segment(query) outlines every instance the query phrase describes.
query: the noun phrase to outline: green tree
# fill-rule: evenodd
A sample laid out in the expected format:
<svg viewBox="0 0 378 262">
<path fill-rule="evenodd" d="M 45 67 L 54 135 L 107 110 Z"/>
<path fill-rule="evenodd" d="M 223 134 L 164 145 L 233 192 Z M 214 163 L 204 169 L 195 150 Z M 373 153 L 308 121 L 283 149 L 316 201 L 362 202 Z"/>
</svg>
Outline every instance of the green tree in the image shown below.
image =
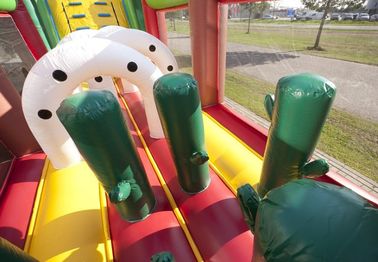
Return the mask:
<svg viewBox="0 0 378 262">
<path fill-rule="evenodd" d="M 361 8 L 366 1 L 367 0 L 302 0 L 303 5 L 309 9 L 312 10 L 320 11 L 324 12 L 322 17 L 317 35 L 314 45 L 308 49 L 323 50 L 320 46 L 320 41 L 321 35 L 326 18 L 328 14 L 331 10 L 352 10 L 356 9 Z"/>
<path fill-rule="evenodd" d="M 253 12 L 254 13 L 259 14 L 261 15 L 264 11 L 270 7 L 270 5 L 268 2 L 262 1 L 261 2 L 249 3 L 247 3 L 241 4 L 242 8 L 247 10 L 249 14 L 248 19 L 248 25 L 247 32 L 245 33 L 249 34 L 250 32 L 250 24 Z"/>
</svg>

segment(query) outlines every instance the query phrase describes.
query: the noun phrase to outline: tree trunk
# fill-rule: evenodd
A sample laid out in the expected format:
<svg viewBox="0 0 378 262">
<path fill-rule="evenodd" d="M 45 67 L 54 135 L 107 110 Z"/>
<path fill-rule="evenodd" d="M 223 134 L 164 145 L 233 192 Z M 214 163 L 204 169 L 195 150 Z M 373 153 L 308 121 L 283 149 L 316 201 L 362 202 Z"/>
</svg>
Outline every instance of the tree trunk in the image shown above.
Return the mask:
<svg viewBox="0 0 378 262">
<path fill-rule="evenodd" d="M 248 26 L 246 34 L 249 34 L 250 32 L 250 26 L 252 11 L 252 7 L 251 9 L 250 7 L 249 12 Z"/>
<path fill-rule="evenodd" d="M 315 43 L 313 47 L 313 49 L 319 49 L 319 46 L 321 35 L 323 28 L 327 15 L 329 12 L 332 0 L 328 0 L 326 4 L 326 5 L 323 16 L 321 20 L 321 21 L 317 35 Z"/>
</svg>

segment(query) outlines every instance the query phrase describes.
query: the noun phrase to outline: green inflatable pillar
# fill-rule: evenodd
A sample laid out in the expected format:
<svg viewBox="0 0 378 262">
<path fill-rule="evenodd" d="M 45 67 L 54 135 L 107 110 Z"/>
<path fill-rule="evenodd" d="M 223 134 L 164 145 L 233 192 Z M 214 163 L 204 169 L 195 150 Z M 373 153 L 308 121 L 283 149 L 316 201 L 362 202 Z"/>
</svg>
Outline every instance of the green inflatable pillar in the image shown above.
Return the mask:
<svg viewBox="0 0 378 262">
<path fill-rule="evenodd" d="M 178 174 L 179 182 L 183 190 L 189 193 L 196 193 L 205 190 L 210 182 L 208 160 L 209 159 L 205 148 L 204 137 L 204 132 L 201 105 L 197 85 L 197 83 L 191 75 L 182 73 L 171 73 L 163 76 L 156 81 L 154 85 L 154 97 L 165 135 L 168 140 Z"/>
<path fill-rule="evenodd" d="M 286 183 L 294 179 L 302 178 L 304 176 L 316 176 L 324 174 L 329 170 L 327 162 L 321 159 L 307 163 L 314 150 L 329 111 L 336 94 L 336 87 L 330 81 L 320 76 L 306 73 L 304 74 L 292 75 L 280 79 L 277 85 L 275 95 L 268 95 L 265 100 L 265 107 L 271 119 L 271 125 L 265 153 L 263 167 L 258 190 L 260 196 L 262 197 L 270 190 Z"/>
<path fill-rule="evenodd" d="M 75 143 L 78 149 L 101 183 L 108 194 L 110 200 L 116 207 L 123 218 L 131 222 L 141 220 L 148 216 L 151 212 L 155 205 L 155 199 L 144 169 L 135 147 L 133 140 L 123 117 L 122 112 L 117 100 L 111 92 L 107 91 L 89 91 L 79 93 L 69 97 L 62 102 L 57 112 L 58 117 L 68 132 Z"/>
</svg>

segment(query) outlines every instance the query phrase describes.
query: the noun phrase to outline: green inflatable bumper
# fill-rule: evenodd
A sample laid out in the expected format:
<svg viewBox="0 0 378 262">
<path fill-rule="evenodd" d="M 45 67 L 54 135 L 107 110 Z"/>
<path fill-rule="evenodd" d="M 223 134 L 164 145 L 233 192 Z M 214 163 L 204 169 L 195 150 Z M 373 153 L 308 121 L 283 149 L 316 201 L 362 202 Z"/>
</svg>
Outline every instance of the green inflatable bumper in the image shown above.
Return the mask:
<svg viewBox="0 0 378 262">
<path fill-rule="evenodd" d="M 188 0 L 146 0 L 147 4 L 152 8 L 157 10 L 160 9 L 170 8 L 186 4 L 188 3 Z"/>
<path fill-rule="evenodd" d="M 4 11 L 9 12 L 13 11 L 17 8 L 18 2 L 17 0 L 1 0 L 0 3 L 0 11 Z"/>
<path fill-rule="evenodd" d="M 333 83 L 320 76 L 306 73 L 285 77 L 280 79 L 277 85 L 275 95 L 268 95 L 265 100 L 265 107 L 271 119 L 271 125 L 265 153 L 262 172 L 258 189 L 261 198 L 270 190 L 286 183 L 294 179 L 302 178 L 304 176 L 316 176 L 324 174 L 330 170 L 325 160 L 318 160 L 308 163 L 311 156 L 314 151 L 322 129 L 336 93 L 336 88 Z"/>
<path fill-rule="evenodd" d="M 75 143 L 78 149 L 101 183 L 108 194 L 111 202 L 115 205 L 123 218 L 131 222 L 143 219 L 150 214 L 155 205 L 155 199 L 151 188 L 131 135 L 123 118 L 122 112 L 117 100 L 110 91 L 90 91 L 79 93 L 69 97 L 62 102 L 57 112 L 58 117 L 68 132 Z"/>
<path fill-rule="evenodd" d="M 286 184 L 271 191 L 259 202 L 255 191 L 249 184 L 238 189 L 238 198 L 244 214 L 250 216 L 245 220 L 252 221 L 253 226 L 251 228 L 255 235 L 254 252 L 254 258 L 264 257 L 268 261 L 364 261 L 371 262 L 378 260 L 378 210 L 358 195 L 347 188 L 308 179 L 300 179 Z"/>
<path fill-rule="evenodd" d="M 158 112 L 161 120 L 164 133 L 169 143 L 170 149 L 172 153 L 178 175 L 179 182 L 183 190 L 189 193 L 196 193 L 205 190 L 210 182 L 208 160 L 209 159 L 205 148 L 204 133 L 201 104 L 197 86 L 197 83 L 191 75 L 182 73 L 173 73 L 162 76 L 155 82 L 153 91 Z"/>
<path fill-rule="evenodd" d="M 122 0 L 122 2 L 130 28 L 137 29 L 144 31 L 146 31 L 143 9 L 142 5 L 141 0 Z"/>
</svg>

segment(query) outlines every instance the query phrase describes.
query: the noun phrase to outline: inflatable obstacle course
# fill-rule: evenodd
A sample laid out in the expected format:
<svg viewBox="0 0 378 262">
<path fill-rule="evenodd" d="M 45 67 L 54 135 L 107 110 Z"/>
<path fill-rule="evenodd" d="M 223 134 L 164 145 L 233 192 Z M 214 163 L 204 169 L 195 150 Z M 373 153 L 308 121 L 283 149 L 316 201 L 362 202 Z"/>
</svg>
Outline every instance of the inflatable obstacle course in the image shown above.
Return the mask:
<svg viewBox="0 0 378 262">
<path fill-rule="evenodd" d="M 289 184 L 288 196 L 282 193 L 277 195 L 301 200 L 294 194 L 291 179 L 320 175 L 328 169 L 324 162 L 318 161 L 308 163 L 332 99 L 332 89 L 320 83 L 331 85 L 324 78 L 307 75 L 287 77 L 297 84 L 280 83 L 285 90 L 291 87 L 299 91 L 267 97 L 266 108 L 273 118 L 276 110 L 281 116 L 291 112 L 297 121 L 291 122 L 290 118 L 278 120 L 272 133 L 289 144 L 294 139 L 294 148 L 270 141 L 266 151 L 267 131 L 236 114 L 223 105 L 227 7 L 234 0 L 188 1 L 87 1 L 54 1 L 30 0 L 35 10 L 35 16 L 53 49 L 44 56 L 43 43 L 30 18 L 32 7 L 25 13 L 20 1 L 15 11 L 5 16 L 14 20 L 33 56 L 38 60 L 30 71 L 22 93 L 23 106 L 26 119 L 17 118 L 17 122 L 28 123 L 44 153 L 39 153 L 34 149 L 11 162 L 0 201 L 0 235 L 41 261 L 147 261 L 151 260 L 202 261 L 251 261 L 254 257 L 271 256 L 259 251 L 268 248 L 259 242 L 266 234 L 248 230 L 262 224 L 258 221 L 278 223 L 290 229 L 296 224 L 285 225 L 272 211 L 268 221 L 259 220 L 260 197 L 248 185 L 241 210 L 235 197 L 237 188 L 247 183 L 256 189 L 263 185 L 261 194 L 267 196 Z M 179 71 L 174 57 L 166 46 L 164 13 L 172 9 L 185 7 L 189 1 L 189 6 L 194 76 L 176 74 L 172 85 L 167 74 Z M 143 181 L 151 186 L 144 201 L 156 200 L 155 208 L 146 207 L 139 209 L 126 201 L 131 198 L 136 172 L 143 173 Z M 73 120 L 82 115 L 100 117 L 92 122 L 75 126 L 83 144 L 67 131 L 60 121 L 57 112 L 65 111 L 68 107 Z M 317 179 L 351 187 L 373 203 L 378 203 L 376 199 L 359 188 L 329 172 Z M 128 26 L 142 28 L 143 24 L 150 35 L 144 32 L 119 27 L 121 14 Z M 88 100 L 73 107 L 67 106 L 73 94 Z M 276 163 L 276 150 L 294 157 Z M 95 94 L 105 93 L 114 100 L 103 104 Z M 290 251 L 292 246 L 309 241 L 302 236 L 286 247 Z M 302 126 L 303 116 L 295 114 L 300 112 L 311 115 L 306 126 Z M 362 249 L 363 257 L 370 260 L 371 248 Z M 161 87 L 155 105 L 153 85 Z M 89 148 L 106 154 L 96 153 L 87 158 L 85 152 Z M 0 132 L 0 141 L 5 144 L 14 144 Z M 106 132 L 113 129 L 124 130 L 114 137 Z M 323 193 L 315 195 L 328 199 L 334 194 Z M 292 135 L 306 131 L 297 142 Z M 90 112 L 80 111 L 81 105 L 89 105 Z M 369 234 L 362 233 L 364 239 L 375 243 Z M 105 120 L 99 116 L 118 112 Z M 99 174 L 104 187 L 99 184 L 94 173 Z M 130 212 L 138 215 L 138 219 L 129 219 Z M 85 89 L 79 87 L 84 81 L 89 83 Z M 140 191 L 135 189 L 133 197 L 138 198 Z M 330 96 L 325 98 L 324 90 L 330 90 Z M 307 89 L 314 82 L 318 89 Z M 186 98 L 180 96 L 183 90 L 188 92 Z M 181 91 L 171 96 L 169 90 Z M 122 109 L 116 108 L 117 97 Z M 296 148 L 298 141 L 306 146 Z M 46 152 L 48 158 L 42 171 Z M 101 174 L 103 166 L 110 168 Z M 278 170 L 285 170 L 281 178 Z M 28 144 L 20 138 L 20 144 Z M 122 171 L 113 172 L 111 167 Z M 308 108 L 302 104 L 306 99 Z M 187 180 L 184 184 L 180 175 Z M 320 100 L 309 98 L 319 96 Z M 292 170 L 287 165 L 296 166 Z"/>
</svg>

